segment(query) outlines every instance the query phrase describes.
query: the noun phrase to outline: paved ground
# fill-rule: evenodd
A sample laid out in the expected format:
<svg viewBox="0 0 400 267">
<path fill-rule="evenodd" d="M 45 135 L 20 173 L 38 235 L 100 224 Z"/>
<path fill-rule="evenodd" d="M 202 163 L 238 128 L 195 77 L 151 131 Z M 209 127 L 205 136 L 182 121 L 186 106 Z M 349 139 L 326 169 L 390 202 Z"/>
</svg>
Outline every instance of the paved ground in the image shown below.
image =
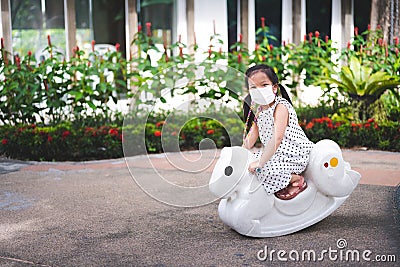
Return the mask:
<svg viewBox="0 0 400 267">
<path fill-rule="evenodd" d="M 397 266 L 400 259 L 400 230 L 398 206 L 399 202 L 394 193 L 400 194 L 397 186 L 400 182 L 400 153 L 345 150 L 344 157 L 362 176 L 361 183 L 345 203 L 328 218 L 302 231 L 282 237 L 258 239 L 241 236 L 223 224 L 217 214 L 218 201 L 195 208 L 178 208 L 157 201 L 142 191 L 132 177 L 130 173 L 152 181 L 154 167 L 158 174 L 175 183 L 186 185 L 206 184 L 213 166 L 198 160 L 199 155 L 195 153 L 184 153 L 185 159 L 203 171 L 190 174 L 179 169 L 184 169 L 184 161 L 175 154 L 151 156 L 151 163 L 143 156 L 133 157 L 128 160 L 130 171 L 124 159 L 75 163 L 43 163 L 0 160 L 0 266 L 265 266 L 269 265 L 310 266 L 330 266 L 336 264 L 340 266 Z M 323 258 L 322 263 L 308 260 L 297 262 L 280 262 L 277 255 L 277 250 L 283 250 L 283 258 L 315 250 L 317 258 Z M 359 253 L 361 262 L 351 261 L 350 253 Z M 256 256 L 265 257 L 265 250 L 274 257 L 262 261 Z M 339 249 L 337 242 L 342 243 L 347 242 L 346 248 Z M 213 155 L 206 155 L 203 159 L 210 159 Z M 362 258 L 363 253 L 371 262 Z M 375 259 L 387 260 L 378 263 Z"/>
</svg>

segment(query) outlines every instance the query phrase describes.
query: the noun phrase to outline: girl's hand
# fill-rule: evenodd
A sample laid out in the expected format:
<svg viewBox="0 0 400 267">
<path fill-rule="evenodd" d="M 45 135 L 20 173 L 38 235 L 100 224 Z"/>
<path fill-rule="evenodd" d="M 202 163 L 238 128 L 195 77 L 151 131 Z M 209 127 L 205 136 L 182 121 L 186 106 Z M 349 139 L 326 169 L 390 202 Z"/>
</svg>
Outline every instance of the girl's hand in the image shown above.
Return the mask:
<svg viewBox="0 0 400 267">
<path fill-rule="evenodd" d="M 259 161 L 255 161 L 255 162 L 250 163 L 248 169 L 249 172 L 254 174 L 257 170 L 257 169 L 261 169 L 263 167 L 261 166 L 260 165 Z"/>
</svg>

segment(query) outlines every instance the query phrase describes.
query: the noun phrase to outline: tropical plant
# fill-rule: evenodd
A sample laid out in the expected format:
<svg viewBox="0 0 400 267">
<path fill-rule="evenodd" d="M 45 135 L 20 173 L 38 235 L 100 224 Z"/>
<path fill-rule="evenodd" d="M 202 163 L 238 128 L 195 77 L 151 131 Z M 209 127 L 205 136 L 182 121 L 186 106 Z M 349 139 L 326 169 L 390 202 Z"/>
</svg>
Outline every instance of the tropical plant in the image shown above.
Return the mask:
<svg viewBox="0 0 400 267">
<path fill-rule="evenodd" d="M 380 98 L 382 94 L 388 90 L 395 92 L 395 89 L 400 85 L 400 81 L 399 77 L 390 75 L 383 71 L 378 71 L 374 72 L 373 68 L 362 64 L 361 60 L 354 56 L 351 56 L 347 65 L 342 66 L 339 72 L 335 73 L 337 79 L 333 76 L 324 78 L 319 81 L 321 83 L 331 83 L 336 85 L 339 91 L 349 96 L 354 106 L 356 114 L 356 119 L 366 120 L 371 116 L 369 106 Z"/>
</svg>

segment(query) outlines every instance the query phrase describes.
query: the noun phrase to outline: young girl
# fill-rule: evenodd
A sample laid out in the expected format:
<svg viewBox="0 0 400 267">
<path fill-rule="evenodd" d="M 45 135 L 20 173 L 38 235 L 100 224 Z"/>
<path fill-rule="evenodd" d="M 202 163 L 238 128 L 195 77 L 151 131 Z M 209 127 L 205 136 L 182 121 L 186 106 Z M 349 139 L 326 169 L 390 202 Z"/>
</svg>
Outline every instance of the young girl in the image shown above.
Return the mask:
<svg viewBox="0 0 400 267">
<path fill-rule="evenodd" d="M 249 90 L 251 101 L 259 105 L 256 115 L 252 114 L 251 108 L 245 104 L 245 111 L 247 106 L 248 111 L 246 115 L 246 130 L 248 133 L 243 142 L 243 146 L 248 149 L 252 149 L 259 136 L 263 145 L 262 149 L 256 153 L 257 160 L 249 165 L 248 169 L 251 173 L 255 173 L 263 185 L 268 195 L 274 193 L 277 197 L 284 200 L 292 199 L 305 189 L 307 185 L 301 173 L 305 170 L 309 160 L 309 154 L 314 144 L 308 139 L 298 123 L 297 116 L 290 99 L 284 87 L 278 83 L 278 77 L 271 67 L 264 65 L 255 65 L 247 70 L 246 75 L 246 85 Z M 279 90 L 282 97 L 277 95 Z"/>
</svg>

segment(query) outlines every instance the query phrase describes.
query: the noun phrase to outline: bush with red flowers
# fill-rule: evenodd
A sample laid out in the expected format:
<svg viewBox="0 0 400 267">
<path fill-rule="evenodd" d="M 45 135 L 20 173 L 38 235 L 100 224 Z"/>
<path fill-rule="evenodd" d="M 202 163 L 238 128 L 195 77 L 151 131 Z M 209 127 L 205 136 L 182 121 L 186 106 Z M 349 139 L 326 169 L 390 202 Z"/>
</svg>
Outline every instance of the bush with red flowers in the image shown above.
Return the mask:
<svg viewBox="0 0 400 267">
<path fill-rule="evenodd" d="M 337 142 L 342 147 L 352 148 L 353 147 L 366 147 L 370 149 L 376 149 L 394 151 L 400 151 L 400 123 L 391 121 L 378 123 L 372 118 L 364 122 L 355 123 L 355 122 L 346 123 L 340 122 L 336 122 L 326 116 L 321 118 L 315 118 L 309 121 L 302 121 L 300 124 L 304 131 L 311 141 L 316 142 L 322 139 L 331 139 Z"/>
<path fill-rule="evenodd" d="M 42 127 L 34 125 L 24 126 L 6 126 L 0 127 L 0 137 L 2 140 L 0 147 L 0 154 L 12 158 L 26 160 L 41 160 L 50 161 L 55 160 L 59 161 L 72 160 L 85 160 L 123 157 L 121 144 L 122 136 L 121 128 L 114 126 L 88 127 L 84 127 L 75 129 L 69 124 L 62 124 L 58 126 L 48 127 Z"/>
</svg>

